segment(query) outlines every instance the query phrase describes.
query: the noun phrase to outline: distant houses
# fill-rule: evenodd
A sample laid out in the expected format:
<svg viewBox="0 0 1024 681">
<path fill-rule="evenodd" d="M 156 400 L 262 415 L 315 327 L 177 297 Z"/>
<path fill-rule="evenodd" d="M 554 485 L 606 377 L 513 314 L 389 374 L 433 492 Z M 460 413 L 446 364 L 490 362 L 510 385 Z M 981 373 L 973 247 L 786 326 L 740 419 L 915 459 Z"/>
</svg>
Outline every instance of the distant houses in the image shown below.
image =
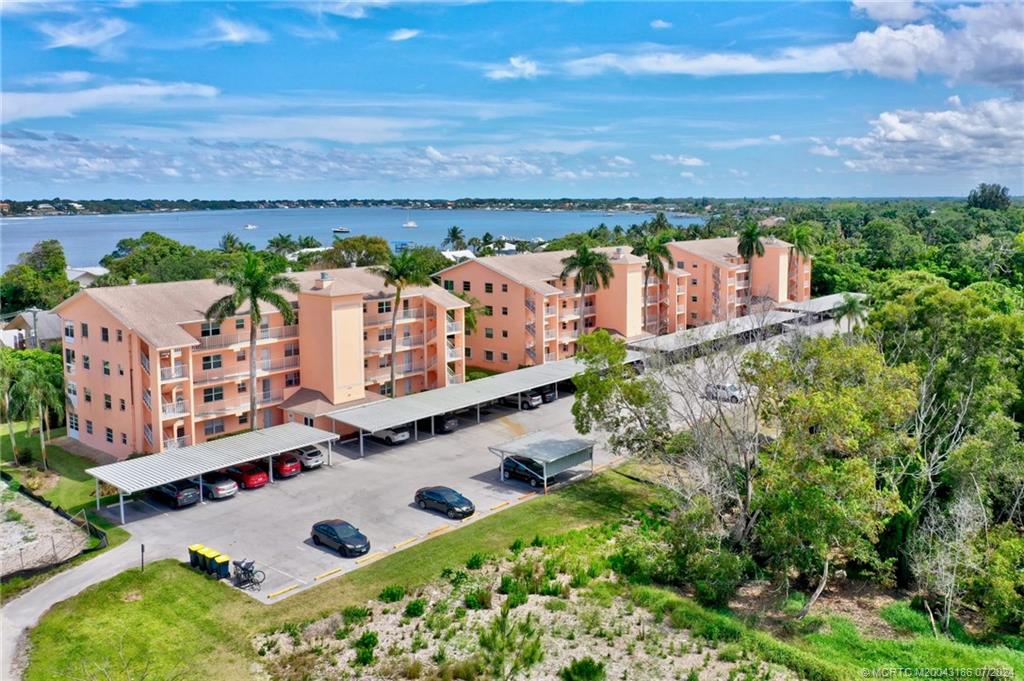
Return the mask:
<svg viewBox="0 0 1024 681">
<path fill-rule="evenodd" d="M 100 277 L 108 274 L 108 269 L 101 266 L 89 266 L 85 267 L 66 267 L 66 275 L 69 281 L 76 282 L 80 288 L 86 288 L 90 286 Z"/>
</svg>

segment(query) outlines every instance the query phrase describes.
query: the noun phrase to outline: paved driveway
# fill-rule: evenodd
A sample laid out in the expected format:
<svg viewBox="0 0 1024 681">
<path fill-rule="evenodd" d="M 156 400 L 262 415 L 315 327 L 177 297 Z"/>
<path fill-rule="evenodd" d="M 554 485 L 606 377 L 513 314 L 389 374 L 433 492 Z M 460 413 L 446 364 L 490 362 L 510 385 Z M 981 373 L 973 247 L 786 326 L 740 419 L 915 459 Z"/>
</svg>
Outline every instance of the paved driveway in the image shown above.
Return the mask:
<svg viewBox="0 0 1024 681">
<path fill-rule="evenodd" d="M 473 501 L 480 517 L 520 501 L 532 491 L 528 483 L 499 481 L 498 459 L 487 447 L 536 430 L 549 430 L 574 436 L 570 415 L 571 394 L 529 412 L 493 405 L 477 424 L 475 410 L 462 417 L 459 430 L 392 447 L 367 439 L 364 458 L 359 456 L 357 443 L 344 444 L 335 450 L 333 466 L 305 472 L 294 478 L 279 481 L 257 490 L 241 491 L 232 499 L 208 502 L 180 510 L 171 510 L 146 496 L 126 504 L 127 528 L 136 540 L 147 545 L 147 557 L 170 556 L 185 560 L 189 544 L 202 543 L 236 559 L 251 558 L 268 576 L 260 591 L 249 593 L 263 601 L 281 599 L 317 582 L 317 576 L 327 579 L 356 568 L 364 561 L 340 557 L 336 552 L 312 544 L 308 532 L 315 521 L 339 517 L 353 523 L 367 535 L 372 545 L 370 556 L 391 552 L 460 523 L 435 512 L 419 510 L 412 502 L 415 490 L 426 485 L 446 485 L 457 489 Z M 610 455 L 599 445 L 595 451 L 595 464 L 607 463 Z M 116 519 L 117 506 L 109 506 L 104 513 Z"/>
</svg>

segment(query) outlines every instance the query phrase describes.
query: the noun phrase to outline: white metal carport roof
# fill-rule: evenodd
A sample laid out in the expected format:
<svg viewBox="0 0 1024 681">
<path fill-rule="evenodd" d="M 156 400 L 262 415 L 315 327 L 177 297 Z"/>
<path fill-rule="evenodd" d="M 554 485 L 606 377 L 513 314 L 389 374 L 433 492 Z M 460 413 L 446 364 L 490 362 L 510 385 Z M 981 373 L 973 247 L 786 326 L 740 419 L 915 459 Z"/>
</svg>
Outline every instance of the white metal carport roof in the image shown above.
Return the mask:
<svg viewBox="0 0 1024 681">
<path fill-rule="evenodd" d="M 116 487 L 122 492 L 133 493 L 176 481 L 193 477 L 243 463 L 307 446 L 334 440 L 337 436 L 330 432 L 296 423 L 285 424 L 243 433 L 195 445 L 86 469 L 86 473 L 98 480 Z"/>
<path fill-rule="evenodd" d="M 542 464 L 544 472 L 543 481 L 546 491 L 548 478 L 588 461 L 593 462 L 593 441 L 582 438 L 560 435 L 544 431 L 537 431 L 488 448 L 491 452 L 501 457 L 503 467 L 505 458 L 513 456 L 522 456 Z"/>
<path fill-rule="evenodd" d="M 839 293 L 822 296 L 799 302 L 790 302 L 779 304 L 778 309 L 790 311 L 817 314 L 834 310 L 844 303 L 846 297 L 849 296 L 856 299 L 862 300 L 867 298 L 866 294 L 854 292 L 847 293 Z"/>
<path fill-rule="evenodd" d="M 367 432 L 373 432 L 402 425 L 414 421 L 468 408 L 518 393 L 525 392 L 568 379 L 583 371 L 584 365 L 575 359 L 568 359 L 516 370 L 446 387 L 339 410 L 327 415 L 334 420 Z M 628 352 L 626 361 L 630 362 L 642 359 L 641 353 Z"/>
<path fill-rule="evenodd" d="M 682 350 L 712 341 L 739 335 L 766 327 L 791 321 L 803 316 L 799 313 L 786 311 L 772 310 L 762 314 L 754 314 L 683 330 L 675 333 L 659 336 L 630 343 L 630 348 L 653 352 L 669 352 Z"/>
</svg>

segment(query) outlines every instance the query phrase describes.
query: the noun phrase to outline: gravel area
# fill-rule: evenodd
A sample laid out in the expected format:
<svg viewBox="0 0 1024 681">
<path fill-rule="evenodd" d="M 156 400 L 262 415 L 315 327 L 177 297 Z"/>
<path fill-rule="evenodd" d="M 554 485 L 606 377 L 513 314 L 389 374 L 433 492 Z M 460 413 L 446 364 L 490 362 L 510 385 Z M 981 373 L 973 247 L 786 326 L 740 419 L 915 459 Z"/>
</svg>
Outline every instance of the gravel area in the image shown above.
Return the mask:
<svg viewBox="0 0 1024 681">
<path fill-rule="evenodd" d="M 0 574 L 5 575 L 25 568 L 40 567 L 65 560 L 75 555 L 88 545 L 89 535 L 76 525 L 48 509 L 15 492 L 4 491 L 0 505 Z"/>
</svg>

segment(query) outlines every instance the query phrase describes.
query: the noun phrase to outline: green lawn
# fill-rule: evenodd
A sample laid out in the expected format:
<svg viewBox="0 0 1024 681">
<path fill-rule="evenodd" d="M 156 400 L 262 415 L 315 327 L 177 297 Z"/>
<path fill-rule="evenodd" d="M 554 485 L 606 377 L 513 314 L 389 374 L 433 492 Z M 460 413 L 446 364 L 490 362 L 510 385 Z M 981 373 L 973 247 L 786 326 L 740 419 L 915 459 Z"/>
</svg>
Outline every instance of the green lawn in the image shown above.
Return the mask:
<svg viewBox="0 0 1024 681">
<path fill-rule="evenodd" d="M 200 575 L 172 560 L 151 564 L 143 574 L 131 569 L 52 608 L 31 633 L 33 651 L 25 679 L 39 681 L 65 677 L 83 664 L 92 670 L 119 658 L 119 648 L 134 653 L 137 661 L 147 659 L 151 662 L 151 677 L 162 678 L 178 670 L 183 660 L 210 679 L 248 678 L 247 664 L 256 656 L 248 641 L 252 634 L 291 622 L 298 622 L 376 597 L 383 587 L 396 582 L 413 588 L 437 577 L 444 567 L 460 565 L 474 552 L 504 550 L 517 538 L 530 539 L 536 534 L 545 535 L 620 518 L 653 502 L 658 494 L 651 488 L 610 471 L 589 480 L 485 518 L 457 530 L 390 555 L 366 567 L 270 606 L 260 605 L 247 596 Z M 122 669 L 105 669 L 118 678 L 130 676 Z"/>
<path fill-rule="evenodd" d="M 475 380 L 495 375 L 501 372 L 475 366 L 465 366 L 465 374 L 468 380 Z"/>
</svg>

